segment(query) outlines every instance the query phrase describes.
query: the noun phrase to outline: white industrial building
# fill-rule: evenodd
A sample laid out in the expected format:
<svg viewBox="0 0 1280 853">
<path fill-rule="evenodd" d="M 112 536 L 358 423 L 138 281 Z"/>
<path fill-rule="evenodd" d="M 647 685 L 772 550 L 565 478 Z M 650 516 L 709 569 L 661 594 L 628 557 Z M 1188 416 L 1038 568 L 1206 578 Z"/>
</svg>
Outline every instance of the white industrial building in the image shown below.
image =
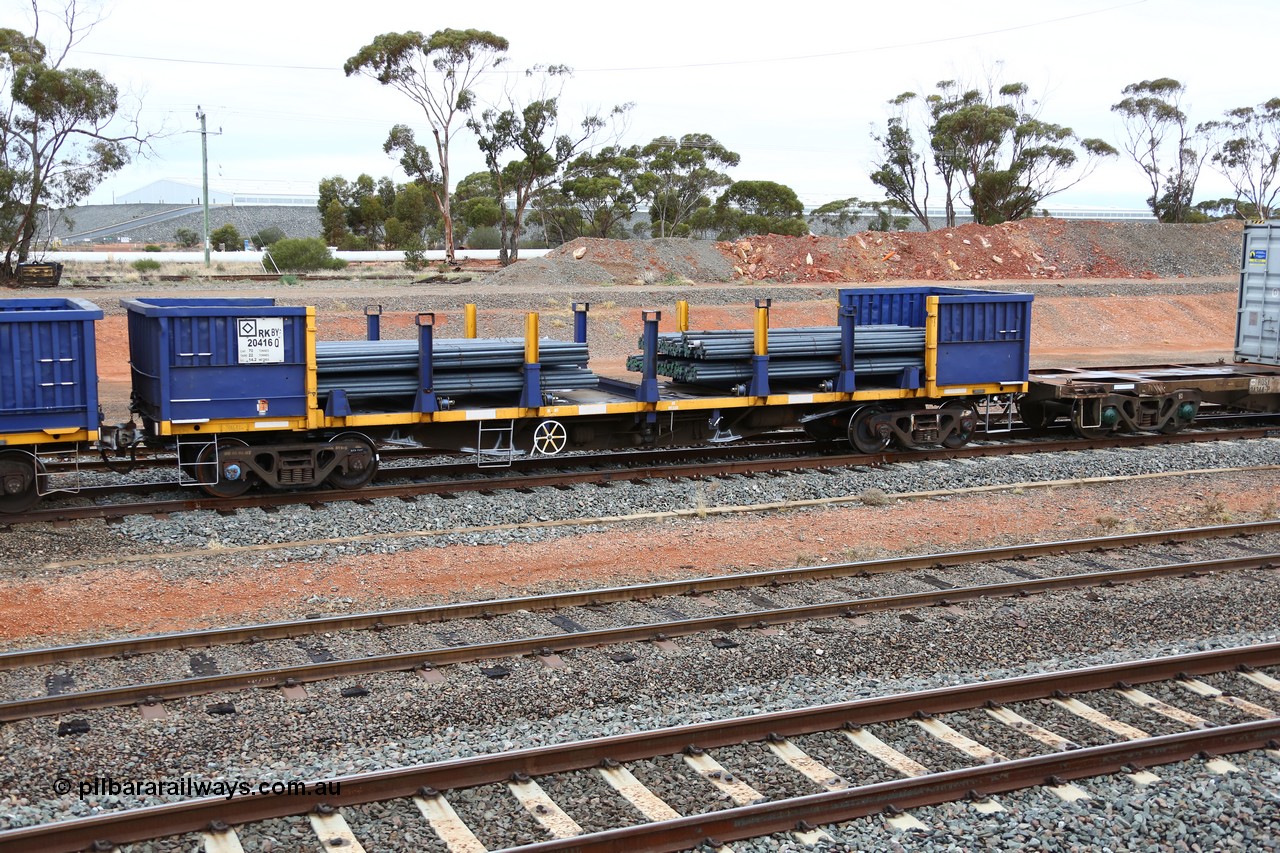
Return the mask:
<svg viewBox="0 0 1280 853">
<path fill-rule="evenodd" d="M 319 198 L 316 185 L 299 182 L 242 182 L 221 180 L 209 184 L 209 204 L 214 205 L 255 206 L 316 206 Z M 199 204 L 203 201 L 200 183 L 169 178 L 156 181 L 132 192 L 114 197 L 114 204 Z"/>
</svg>

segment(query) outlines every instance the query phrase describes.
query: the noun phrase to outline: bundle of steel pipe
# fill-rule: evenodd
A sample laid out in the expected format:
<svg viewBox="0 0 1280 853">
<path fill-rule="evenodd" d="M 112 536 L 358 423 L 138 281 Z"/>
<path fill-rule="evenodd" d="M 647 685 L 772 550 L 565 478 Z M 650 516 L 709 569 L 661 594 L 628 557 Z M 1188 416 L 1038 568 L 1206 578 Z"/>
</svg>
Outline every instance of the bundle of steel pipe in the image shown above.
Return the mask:
<svg viewBox="0 0 1280 853">
<path fill-rule="evenodd" d="M 657 374 L 680 382 L 725 387 L 749 381 L 754 374 L 749 360 L 755 353 L 755 334 L 753 329 L 731 329 L 659 334 L 657 345 Z M 842 334 L 837 326 L 768 329 L 768 377 L 796 385 L 817 385 L 836 376 L 839 372 Z M 868 325 L 854 327 L 854 371 L 861 376 L 897 374 L 907 368 L 923 368 L 924 332 L 922 328 L 894 325 Z M 644 370 L 642 354 L 629 357 L 626 368 L 634 373 Z"/>
<path fill-rule="evenodd" d="M 371 369 L 417 371 L 419 343 L 415 340 L 381 340 L 377 341 L 334 341 L 318 342 L 316 346 L 317 369 L 321 374 L 359 372 Z M 432 341 L 432 368 L 436 373 L 461 369 L 518 368 L 524 364 L 525 346 L 523 339 L 440 339 Z M 539 362 L 544 365 L 572 365 L 586 368 L 588 356 L 587 344 L 553 340 L 539 340 Z"/>
<path fill-rule="evenodd" d="M 523 386 L 523 377 L 519 372 L 499 371 L 475 371 L 435 375 L 432 390 L 437 394 L 446 396 L 487 395 L 519 392 Z M 317 390 L 322 396 L 333 390 L 343 390 L 349 399 L 370 399 L 415 395 L 419 386 L 416 376 L 399 374 L 372 374 L 359 377 L 359 382 L 349 382 L 349 376 L 320 378 Z M 542 391 L 559 392 L 598 388 L 599 378 L 591 371 L 573 367 L 544 368 L 540 373 Z"/>
<path fill-rule="evenodd" d="M 419 389 L 419 343 L 415 340 L 388 340 L 384 341 L 329 341 L 316 343 L 318 393 L 323 396 L 334 390 L 342 390 L 350 400 L 414 396 Z M 449 396 L 516 394 L 524 387 L 525 340 L 509 338 L 504 339 L 437 339 L 432 342 L 432 389 L 436 394 Z M 588 353 L 586 344 L 547 339 L 539 341 L 540 384 L 543 391 L 558 392 L 598 388 L 599 377 L 587 368 Z"/>
<path fill-rule="evenodd" d="M 754 373 L 749 363 L 722 361 L 714 362 L 675 358 L 659 358 L 656 365 L 658 374 L 685 383 L 726 386 L 749 381 Z M 769 359 L 768 375 L 771 380 L 784 380 L 796 384 L 816 383 L 834 378 L 840 370 L 838 361 L 827 359 Z M 896 374 L 907 368 L 923 368 L 923 355 L 900 354 L 856 359 L 854 366 L 855 373 L 862 376 Z M 643 369 L 643 356 L 633 355 L 628 357 L 627 366 L 628 371 L 639 372 Z"/>
<path fill-rule="evenodd" d="M 657 353 L 663 355 L 704 360 L 728 360 L 744 358 L 754 354 L 754 331 L 749 329 L 664 333 L 658 336 Z M 768 333 L 768 351 L 771 356 L 786 358 L 796 356 L 839 356 L 842 334 L 838 327 L 771 328 Z M 868 325 L 855 328 L 855 351 L 859 354 L 898 352 L 921 352 L 924 346 L 924 329 L 895 325 Z M 643 338 L 639 344 L 643 350 Z"/>
</svg>

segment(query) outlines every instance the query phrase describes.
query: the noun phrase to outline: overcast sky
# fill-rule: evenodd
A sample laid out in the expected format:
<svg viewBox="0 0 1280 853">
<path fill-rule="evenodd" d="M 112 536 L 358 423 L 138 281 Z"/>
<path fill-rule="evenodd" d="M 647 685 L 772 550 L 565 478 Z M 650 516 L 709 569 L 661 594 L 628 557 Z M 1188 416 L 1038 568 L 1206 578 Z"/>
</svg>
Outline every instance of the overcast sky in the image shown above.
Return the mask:
<svg viewBox="0 0 1280 853">
<path fill-rule="evenodd" d="M 1043 104 L 1042 118 L 1121 146 L 1122 126 L 1110 109 L 1128 83 L 1168 75 L 1188 85 L 1187 110 L 1195 122 L 1221 117 L 1222 111 L 1280 96 L 1280 81 L 1267 72 L 1280 28 L 1279 0 L 989 0 L 985 3 L 915 2 L 672 3 L 526 2 L 446 3 L 388 0 L 359 3 L 247 2 L 228 0 L 191 9 L 167 0 L 119 0 L 101 7 L 105 17 L 72 53 L 69 65 L 96 68 L 142 104 L 142 124 L 171 134 L 156 143 L 154 158 L 138 161 L 107 180 L 89 201 L 102 204 L 163 177 L 200 182 L 199 104 L 209 117 L 209 175 L 282 191 L 311 190 L 326 175 L 405 177 L 381 148 L 391 124 L 408 123 L 426 141 L 425 120 L 407 98 L 364 77 L 344 77 L 342 63 L 379 33 L 478 27 L 509 39 L 509 72 L 540 63 L 564 63 L 576 70 L 560 101 L 566 121 L 625 102 L 634 103 L 622 142 L 644 143 L 660 135 L 706 132 L 742 157 L 733 179 L 773 180 L 791 186 L 809 206 L 848 196 L 882 198 L 866 177 L 873 154 L 870 129 L 884 124 L 887 100 L 906 90 L 929 93 L 940 79 L 1023 81 Z M 1142 208 L 1149 192 L 1138 166 L 1121 156 L 1051 202 L 1059 205 Z M 454 143 L 453 179 L 483 168 L 472 136 L 464 129 Z M 0 0 L 5 25 L 29 31 L 29 1 Z M 1196 200 L 1233 194 L 1222 178 L 1206 167 Z M 495 97 L 512 77 L 494 73 L 478 85 L 480 98 Z M 40 34 L 52 43 L 56 29 L 50 16 Z"/>
</svg>

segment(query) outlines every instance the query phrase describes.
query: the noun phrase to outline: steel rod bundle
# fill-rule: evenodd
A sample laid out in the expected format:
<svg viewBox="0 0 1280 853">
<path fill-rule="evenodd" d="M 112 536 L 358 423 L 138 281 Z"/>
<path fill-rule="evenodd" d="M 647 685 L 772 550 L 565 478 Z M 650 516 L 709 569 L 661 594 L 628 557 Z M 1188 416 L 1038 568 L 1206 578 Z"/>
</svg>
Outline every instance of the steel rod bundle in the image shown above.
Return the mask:
<svg viewBox="0 0 1280 853">
<path fill-rule="evenodd" d="M 752 376 L 751 364 L 736 362 L 712 362 L 673 358 L 658 358 L 657 373 L 680 382 L 711 385 L 732 385 L 750 380 Z M 771 359 L 767 368 L 770 379 L 787 380 L 803 383 L 811 380 L 817 382 L 835 377 L 840 370 L 838 361 L 823 359 Z M 855 373 L 862 376 L 895 374 L 907 368 L 923 368 L 923 357 L 918 355 L 890 355 L 855 360 Z M 634 372 L 642 371 L 642 356 L 634 355 L 628 358 L 627 369 Z"/>
<path fill-rule="evenodd" d="M 656 371 L 658 375 L 684 383 L 726 387 L 750 381 L 753 375 L 751 358 L 754 354 L 754 329 L 733 329 L 666 333 L 658 335 Z M 839 373 L 842 333 L 839 327 L 805 327 L 801 328 L 775 328 L 768 331 L 768 378 L 798 385 L 816 385 L 835 377 Z M 923 367 L 924 333 L 923 328 L 895 325 L 856 326 L 854 337 L 854 372 L 864 376 L 882 376 L 896 374 L 906 369 Z M 643 371 L 643 354 L 628 357 L 627 370 L 635 372 Z"/>
<path fill-rule="evenodd" d="M 419 375 L 420 361 L 418 340 L 390 340 L 382 341 L 337 341 L 317 342 L 317 392 L 322 395 L 341 389 L 349 399 L 371 399 L 415 395 L 420 388 Z M 432 389 L 435 393 L 450 396 L 516 394 L 524 387 L 525 340 L 506 337 L 502 339 L 437 339 L 432 342 Z M 540 387 L 545 391 L 558 392 L 598 388 L 599 378 L 587 367 L 588 353 L 586 344 L 546 339 L 539 341 Z"/>
<path fill-rule="evenodd" d="M 703 360 L 726 360 L 750 357 L 754 352 L 754 332 L 750 329 L 663 333 L 658 336 L 657 354 Z M 842 333 L 838 327 L 770 328 L 768 335 L 769 355 L 783 358 L 795 356 L 839 356 Z M 917 352 L 924 350 L 924 329 L 894 325 L 869 325 L 857 327 L 855 334 L 856 353 Z"/>
<path fill-rule="evenodd" d="M 343 390 L 349 399 L 366 399 L 412 395 L 418 391 L 417 376 L 400 373 L 358 375 L 358 381 L 352 382 L 350 374 L 320 378 L 317 390 L 322 395 L 334 390 Z M 434 375 L 433 390 L 442 396 L 485 395 L 519 392 L 523 386 L 523 376 L 520 372 L 498 371 L 469 371 Z M 599 381 L 598 376 L 588 370 L 572 367 L 543 368 L 540 374 L 542 390 L 552 392 L 579 390 L 597 388 Z"/>
</svg>

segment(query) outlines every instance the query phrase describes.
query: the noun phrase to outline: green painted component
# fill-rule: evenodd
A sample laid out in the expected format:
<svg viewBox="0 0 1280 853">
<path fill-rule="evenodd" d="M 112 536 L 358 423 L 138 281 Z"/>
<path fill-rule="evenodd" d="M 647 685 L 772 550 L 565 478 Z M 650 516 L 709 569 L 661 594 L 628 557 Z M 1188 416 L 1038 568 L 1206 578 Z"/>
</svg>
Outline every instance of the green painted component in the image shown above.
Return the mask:
<svg viewBox="0 0 1280 853">
<path fill-rule="evenodd" d="M 1194 403 L 1187 401 L 1183 401 L 1179 406 L 1176 412 L 1176 418 L 1183 420 L 1190 420 L 1194 418 L 1197 408 Z"/>
<path fill-rule="evenodd" d="M 1101 414 L 1101 423 L 1106 426 L 1111 427 L 1115 426 L 1120 421 L 1120 416 L 1118 410 L 1114 407 L 1105 407 Z"/>
</svg>

